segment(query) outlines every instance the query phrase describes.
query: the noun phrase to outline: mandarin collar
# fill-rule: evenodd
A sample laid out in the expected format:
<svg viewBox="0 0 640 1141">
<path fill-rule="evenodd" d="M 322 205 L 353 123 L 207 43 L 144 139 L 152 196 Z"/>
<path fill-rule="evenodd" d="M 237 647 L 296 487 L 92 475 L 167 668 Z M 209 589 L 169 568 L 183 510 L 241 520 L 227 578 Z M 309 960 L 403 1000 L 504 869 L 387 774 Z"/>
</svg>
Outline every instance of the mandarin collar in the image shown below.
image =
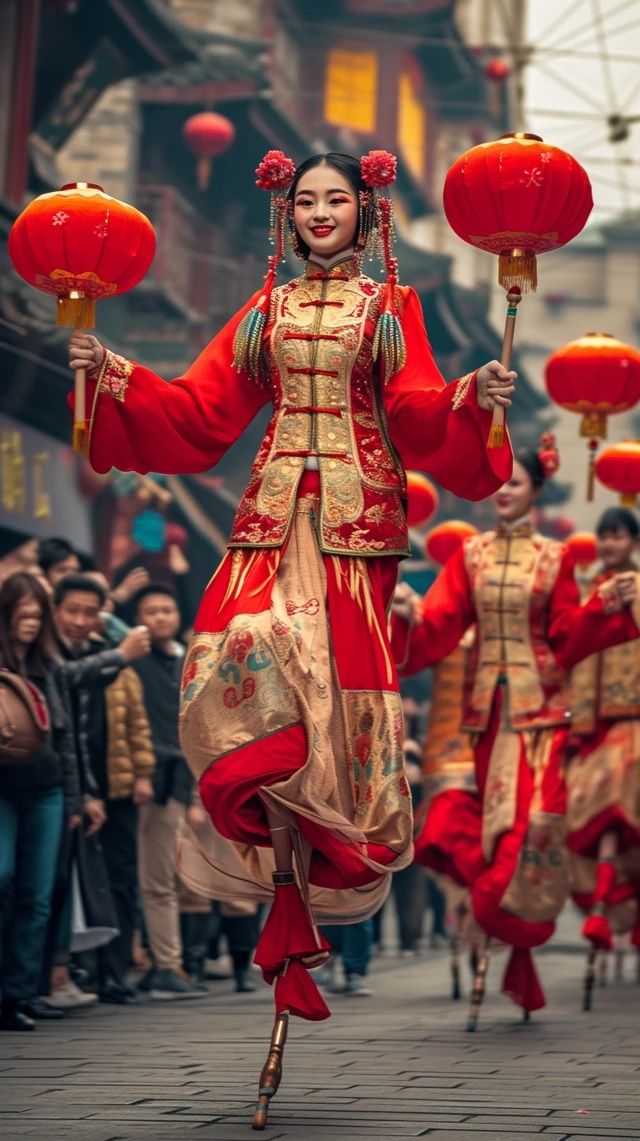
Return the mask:
<svg viewBox="0 0 640 1141">
<path fill-rule="evenodd" d="M 357 257 L 353 249 L 340 252 L 331 258 L 325 259 L 315 255 L 307 261 L 304 273 L 305 278 L 316 279 L 339 278 L 351 278 L 358 275 L 360 271 Z"/>
<path fill-rule="evenodd" d="M 519 519 L 512 522 L 499 522 L 496 528 L 496 534 L 501 537 L 531 537 L 534 533 L 534 529 L 533 520 L 531 514 L 527 514 Z"/>
</svg>

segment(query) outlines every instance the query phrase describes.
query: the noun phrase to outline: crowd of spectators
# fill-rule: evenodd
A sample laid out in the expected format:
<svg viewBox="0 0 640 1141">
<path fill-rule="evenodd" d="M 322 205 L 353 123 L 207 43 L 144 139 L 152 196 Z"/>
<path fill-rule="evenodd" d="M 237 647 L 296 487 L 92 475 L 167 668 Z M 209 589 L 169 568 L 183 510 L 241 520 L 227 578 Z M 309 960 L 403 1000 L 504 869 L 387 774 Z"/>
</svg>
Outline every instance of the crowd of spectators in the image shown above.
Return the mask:
<svg viewBox="0 0 640 1141">
<path fill-rule="evenodd" d="M 180 592 L 164 582 L 153 582 L 144 567 L 134 567 L 116 587 L 67 541 L 54 538 L 30 544 L 4 561 L 0 601 L 0 1029 L 32 1031 L 39 1020 L 63 1019 L 72 1010 L 107 1003 L 132 1006 L 146 996 L 151 1000 L 197 1000 L 207 993 L 210 980 L 233 976 L 238 994 L 256 989 L 250 964 L 259 933 L 260 913 L 244 904 L 214 903 L 191 892 L 180 881 L 176 865 L 178 841 L 184 830 L 209 827 L 180 747 L 177 718 L 184 647 Z M 327 932 L 336 948 L 334 969 L 327 972 L 326 985 L 353 994 L 370 994 L 366 980 L 372 944 L 382 940 L 379 922 Z M 414 867 L 394 878 L 401 951 L 412 954 L 419 948 L 426 897 L 424 873 Z M 22 755 L 16 755 L 15 714 L 31 709 L 33 732 L 21 741 Z M 419 796 L 419 756 L 407 755 L 408 773 Z M 436 911 L 432 939 L 446 932 Z M 337 985 L 335 968 L 341 952 L 345 974 Z M 219 956 L 223 938 L 228 954 Z"/>
</svg>

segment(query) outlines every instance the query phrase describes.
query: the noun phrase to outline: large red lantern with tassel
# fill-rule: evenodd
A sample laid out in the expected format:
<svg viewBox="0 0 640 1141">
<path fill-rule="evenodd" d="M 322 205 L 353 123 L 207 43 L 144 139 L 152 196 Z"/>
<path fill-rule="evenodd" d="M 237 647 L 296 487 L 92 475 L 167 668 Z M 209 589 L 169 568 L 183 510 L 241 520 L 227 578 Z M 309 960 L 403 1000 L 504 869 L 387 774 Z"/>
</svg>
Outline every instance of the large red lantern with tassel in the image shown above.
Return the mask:
<svg viewBox="0 0 640 1141">
<path fill-rule="evenodd" d="M 229 119 L 215 112 L 205 111 L 192 116 L 183 124 L 183 136 L 187 144 L 199 157 L 197 172 L 199 189 L 204 189 L 208 186 L 212 160 L 224 153 L 233 144 L 235 137 L 235 127 Z"/>
<path fill-rule="evenodd" d="M 619 493 L 621 504 L 635 508 L 640 490 L 640 441 L 622 441 L 608 447 L 601 452 L 595 463 L 595 476 L 604 486 Z"/>
<path fill-rule="evenodd" d="M 575 532 L 566 540 L 566 546 L 569 553 L 572 564 L 581 568 L 585 568 L 597 559 L 597 542 L 596 537 L 593 533 L 587 532 Z"/>
<path fill-rule="evenodd" d="M 458 236 L 475 247 L 499 255 L 498 281 L 507 291 L 508 305 L 500 363 L 510 368 L 517 307 L 524 293 L 535 290 L 537 283 L 536 255 L 564 246 L 583 229 L 594 204 L 588 174 L 569 153 L 545 142 L 537 135 L 517 132 L 473 147 L 458 158 L 448 172 L 445 181 L 443 203 L 448 221 Z M 489 447 L 501 446 L 504 436 L 504 409 L 495 408 Z"/>
<path fill-rule="evenodd" d="M 545 379 L 547 390 L 552 400 L 567 410 L 581 415 L 580 434 L 589 440 L 590 460 L 588 499 L 593 499 L 593 478 L 594 462 L 599 440 L 607 437 L 607 416 L 632 409 L 640 400 L 640 351 L 608 334 L 588 333 L 583 337 L 568 343 L 550 356 L 545 367 Z"/>
<path fill-rule="evenodd" d="M 130 290 L 141 280 L 150 267 L 155 251 L 155 232 L 148 218 L 137 209 L 105 193 L 99 185 L 87 183 L 74 183 L 63 186 L 61 190 L 40 195 L 25 208 L 13 224 L 8 241 L 9 254 L 17 271 L 30 285 L 57 297 L 57 324 L 70 327 L 88 328 L 95 326 L 95 302 Z M 84 370 L 77 370 L 74 433 L 74 448 L 83 451 L 85 421 Z"/>
<path fill-rule="evenodd" d="M 408 506 L 407 522 L 410 527 L 417 527 L 425 524 L 436 512 L 439 501 L 438 493 L 435 487 L 428 478 L 421 473 L 409 471 L 407 475 L 407 484 Z"/>
<path fill-rule="evenodd" d="M 427 534 L 425 542 L 425 554 L 433 561 L 443 565 L 457 552 L 467 539 L 478 533 L 476 528 L 466 521 L 451 519 L 436 526 Z"/>
</svg>

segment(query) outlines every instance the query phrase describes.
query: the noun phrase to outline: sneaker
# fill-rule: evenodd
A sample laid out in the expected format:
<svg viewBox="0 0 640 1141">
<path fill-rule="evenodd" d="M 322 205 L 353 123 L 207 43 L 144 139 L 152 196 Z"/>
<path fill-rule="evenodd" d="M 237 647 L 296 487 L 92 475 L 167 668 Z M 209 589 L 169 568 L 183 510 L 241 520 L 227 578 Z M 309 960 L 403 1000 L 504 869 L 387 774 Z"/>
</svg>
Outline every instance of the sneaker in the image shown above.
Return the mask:
<svg viewBox="0 0 640 1141">
<path fill-rule="evenodd" d="M 98 1002 L 98 994 L 82 991 L 72 980 L 63 985 L 52 989 L 51 993 L 42 999 L 48 1006 L 58 1010 L 64 1010 L 91 1006 Z"/>
<path fill-rule="evenodd" d="M 176 971 L 169 969 L 155 970 L 151 983 L 149 994 L 151 999 L 168 1001 L 201 998 L 204 994 L 195 988 L 191 982 L 184 978 Z"/>
<path fill-rule="evenodd" d="M 136 984 L 138 991 L 146 993 L 150 992 L 152 990 L 155 977 L 157 973 L 156 968 L 152 967 L 147 970 L 140 980 Z"/>
<path fill-rule="evenodd" d="M 370 997 L 372 992 L 363 976 L 357 975 L 350 975 L 347 978 L 345 987 L 343 993 L 347 995 L 362 997 Z"/>
</svg>

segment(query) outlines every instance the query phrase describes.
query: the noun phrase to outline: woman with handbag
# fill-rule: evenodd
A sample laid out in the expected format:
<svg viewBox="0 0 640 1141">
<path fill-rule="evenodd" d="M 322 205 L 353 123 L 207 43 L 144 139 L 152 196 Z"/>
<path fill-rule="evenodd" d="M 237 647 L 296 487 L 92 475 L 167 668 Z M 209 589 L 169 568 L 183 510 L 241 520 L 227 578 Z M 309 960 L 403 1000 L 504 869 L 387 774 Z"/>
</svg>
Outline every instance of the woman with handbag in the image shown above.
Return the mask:
<svg viewBox="0 0 640 1141">
<path fill-rule="evenodd" d="M 46 591 L 35 577 L 21 572 L 11 575 L 0 588 L 0 932 L 2 939 L 0 1029 L 21 1031 L 34 1029 L 34 1019 L 52 1019 L 64 1016 L 37 997 L 58 852 L 65 824 L 72 829 L 80 824 L 82 808 L 73 733 L 65 711 L 54 654 L 54 630 Z"/>
</svg>

